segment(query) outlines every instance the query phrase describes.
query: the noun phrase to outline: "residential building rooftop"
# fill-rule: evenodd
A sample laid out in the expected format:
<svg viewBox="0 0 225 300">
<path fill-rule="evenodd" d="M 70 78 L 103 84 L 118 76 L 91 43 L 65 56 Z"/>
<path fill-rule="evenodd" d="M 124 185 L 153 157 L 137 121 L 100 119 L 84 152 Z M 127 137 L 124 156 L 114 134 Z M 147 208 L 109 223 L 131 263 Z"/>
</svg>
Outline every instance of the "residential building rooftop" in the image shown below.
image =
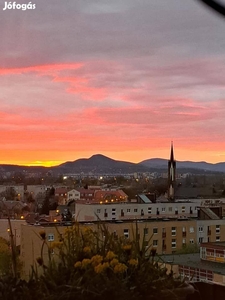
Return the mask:
<svg viewBox="0 0 225 300">
<path fill-rule="evenodd" d="M 200 255 L 199 253 L 193 253 L 191 254 L 180 254 L 164 255 L 160 256 L 164 262 L 171 265 L 175 265 L 186 266 L 192 268 L 193 268 L 193 272 L 194 274 L 194 269 L 198 268 L 199 269 L 211 271 L 218 274 L 225 275 L 225 264 L 223 264 L 215 262 L 203 260 L 201 260 Z M 224 244 L 225 246 L 225 242 L 223 242 Z"/>
</svg>

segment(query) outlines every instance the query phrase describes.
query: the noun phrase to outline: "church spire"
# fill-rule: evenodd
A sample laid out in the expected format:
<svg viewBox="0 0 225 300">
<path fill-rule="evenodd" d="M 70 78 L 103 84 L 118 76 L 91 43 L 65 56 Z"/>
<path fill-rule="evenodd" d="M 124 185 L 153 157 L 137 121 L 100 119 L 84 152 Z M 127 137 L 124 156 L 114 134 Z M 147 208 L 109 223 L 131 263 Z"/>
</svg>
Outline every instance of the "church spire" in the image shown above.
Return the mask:
<svg viewBox="0 0 225 300">
<path fill-rule="evenodd" d="M 173 141 L 171 141 L 171 148 L 170 161 L 173 162 L 174 162 L 174 158 L 173 145 Z"/>
<path fill-rule="evenodd" d="M 174 201 L 175 199 L 175 194 L 176 176 L 176 162 L 174 158 L 173 143 L 172 141 L 171 143 L 170 160 L 168 162 L 168 199 Z"/>
</svg>

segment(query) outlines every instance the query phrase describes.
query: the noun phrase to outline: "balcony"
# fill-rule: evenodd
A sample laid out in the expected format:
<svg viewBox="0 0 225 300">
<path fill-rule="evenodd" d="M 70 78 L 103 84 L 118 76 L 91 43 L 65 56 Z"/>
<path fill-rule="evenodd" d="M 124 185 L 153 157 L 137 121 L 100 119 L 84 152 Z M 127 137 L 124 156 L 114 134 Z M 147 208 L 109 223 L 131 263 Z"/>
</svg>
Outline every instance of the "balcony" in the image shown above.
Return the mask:
<svg viewBox="0 0 225 300">
<path fill-rule="evenodd" d="M 162 232 L 162 238 L 166 238 L 166 232 Z"/>
<path fill-rule="evenodd" d="M 165 251 L 166 249 L 166 245 L 164 243 L 162 246 L 162 250 Z"/>
<path fill-rule="evenodd" d="M 211 235 L 211 230 L 208 230 L 207 233 L 209 235 Z"/>
<path fill-rule="evenodd" d="M 108 213 L 104 213 L 104 217 L 107 218 L 108 217 Z"/>
<path fill-rule="evenodd" d="M 186 231 L 185 231 L 183 232 L 182 233 L 182 237 L 186 237 Z"/>
</svg>

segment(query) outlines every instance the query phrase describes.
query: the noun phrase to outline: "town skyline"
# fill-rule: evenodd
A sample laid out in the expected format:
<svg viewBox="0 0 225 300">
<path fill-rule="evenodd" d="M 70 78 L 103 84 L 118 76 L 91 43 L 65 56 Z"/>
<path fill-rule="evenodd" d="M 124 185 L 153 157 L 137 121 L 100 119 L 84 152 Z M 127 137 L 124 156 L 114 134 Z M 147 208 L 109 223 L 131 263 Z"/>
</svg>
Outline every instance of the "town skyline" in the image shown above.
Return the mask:
<svg viewBox="0 0 225 300">
<path fill-rule="evenodd" d="M 225 132 L 223 128 L 225 111 L 224 80 L 225 75 L 224 28 L 224 19 L 197 1 L 181 1 L 178 6 L 177 0 L 153 0 L 149 1 L 121 0 L 78 1 L 68 0 L 65 5 L 61 0 L 38 0 L 36 8 L 31 10 L 0 10 L 1 42 L 0 71 L 0 127 L 1 139 L 0 164 L 55 166 L 67 161 L 90 157 L 96 153 L 100 153 L 110 158 L 137 163 L 150 158 L 161 158 L 168 159 L 170 151 L 170 141 L 174 140 L 175 160 L 205 161 L 211 163 L 225 162 Z"/>
</svg>

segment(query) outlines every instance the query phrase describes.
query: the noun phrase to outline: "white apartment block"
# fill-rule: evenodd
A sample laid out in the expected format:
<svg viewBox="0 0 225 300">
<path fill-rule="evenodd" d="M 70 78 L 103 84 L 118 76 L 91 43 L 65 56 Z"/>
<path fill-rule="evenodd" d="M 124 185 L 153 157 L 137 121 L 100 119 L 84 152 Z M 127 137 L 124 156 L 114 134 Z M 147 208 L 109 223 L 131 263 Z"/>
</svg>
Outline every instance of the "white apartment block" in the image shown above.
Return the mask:
<svg viewBox="0 0 225 300">
<path fill-rule="evenodd" d="M 27 192 L 31 194 L 33 197 L 34 199 L 39 193 L 44 195 L 46 193 L 47 187 L 48 186 L 42 185 L 27 185 Z"/>
<path fill-rule="evenodd" d="M 151 219 L 158 218 L 162 219 L 173 218 L 193 218 L 197 217 L 197 208 L 201 203 L 187 202 L 178 203 L 151 203 L 147 204 L 133 203 L 95 204 L 89 204 L 75 203 L 75 217 L 77 221 L 97 221 L 98 219 L 105 220 L 120 220 Z"/>
<path fill-rule="evenodd" d="M 10 190 L 11 189 L 13 189 L 15 191 L 15 195 L 18 200 L 22 200 L 23 202 L 24 198 L 24 185 L 1 185 L 0 188 L 0 193 L 4 193 Z"/>
</svg>

